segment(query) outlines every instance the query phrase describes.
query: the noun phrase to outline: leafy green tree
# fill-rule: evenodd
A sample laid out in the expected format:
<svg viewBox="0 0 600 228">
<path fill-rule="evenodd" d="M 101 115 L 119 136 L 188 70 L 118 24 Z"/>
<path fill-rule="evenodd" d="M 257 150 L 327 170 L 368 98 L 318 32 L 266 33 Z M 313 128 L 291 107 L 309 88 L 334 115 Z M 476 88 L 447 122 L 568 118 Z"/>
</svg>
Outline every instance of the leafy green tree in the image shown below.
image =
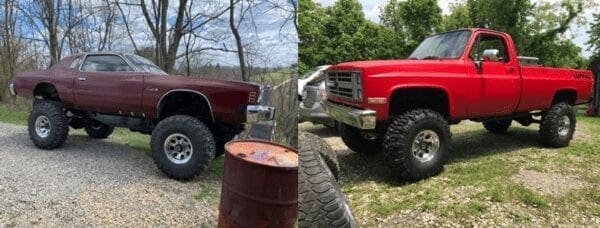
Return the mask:
<svg viewBox="0 0 600 228">
<path fill-rule="evenodd" d="M 300 72 L 305 72 L 316 65 L 326 64 L 326 53 L 329 48 L 330 50 L 329 40 L 325 33 L 325 23 L 327 16 L 324 9 L 311 0 L 299 1 L 299 14 L 298 18 L 299 24 L 299 42 L 300 40 L 299 49 L 299 68 Z"/>
<path fill-rule="evenodd" d="M 473 23 L 471 20 L 470 13 L 469 9 L 467 5 L 463 3 L 459 3 L 451 6 L 451 13 L 443 18 L 442 26 L 444 31 L 449 31 L 458 29 L 463 28 L 473 27 Z"/>
<path fill-rule="evenodd" d="M 436 0 L 410 0 L 404 1 L 390 0 L 387 5 L 383 8 L 380 17 L 383 25 L 393 29 L 397 32 L 405 34 L 408 38 L 407 42 L 407 46 L 411 49 L 415 48 L 423 39 L 432 34 L 441 30 L 442 16 L 442 12 Z"/>
<path fill-rule="evenodd" d="M 591 27 L 589 31 L 587 32 L 589 35 L 589 41 L 585 44 L 589 45 L 589 50 L 592 51 L 592 58 L 596 59 L 600 59 L 600 13 L 598 14 L 593 14 L 594 20 L 591 24 L 590 22 Z"/>
</svg>

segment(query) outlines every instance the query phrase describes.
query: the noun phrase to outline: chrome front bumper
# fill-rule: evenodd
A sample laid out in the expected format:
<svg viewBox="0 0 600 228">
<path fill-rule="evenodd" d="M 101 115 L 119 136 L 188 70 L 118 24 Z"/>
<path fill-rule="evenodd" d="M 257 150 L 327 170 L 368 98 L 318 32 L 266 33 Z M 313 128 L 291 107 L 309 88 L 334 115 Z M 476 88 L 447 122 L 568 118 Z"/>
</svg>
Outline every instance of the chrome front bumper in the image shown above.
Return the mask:
<svg viewBox="0 0 600 228">
<path fill-rule="evenodd" d="M 372 110 L 362 110 L 340 105 L 327 101 L 322 101 L 324 107 L 326 111 L 332 118 L 336 120 L 360 129 L 375 129 L 376 125 L 376 112 Z"/>
<path fill-rule="evenodd" d="M 11 95 L 16 96 L 16 92 L 14 88 L 14 83 L 10 83 L 9 88 L 10 93 Z"/>
<path fill-rule="evenodd" d="M 246 115 L 246 122 L 248 123 L 252 123 L 262 121 L 269 121 L 274 119 L 275 113 L 275 108 L 269 106 L 261 105 L 249 105 L 247 106 Z"/>
</svg>

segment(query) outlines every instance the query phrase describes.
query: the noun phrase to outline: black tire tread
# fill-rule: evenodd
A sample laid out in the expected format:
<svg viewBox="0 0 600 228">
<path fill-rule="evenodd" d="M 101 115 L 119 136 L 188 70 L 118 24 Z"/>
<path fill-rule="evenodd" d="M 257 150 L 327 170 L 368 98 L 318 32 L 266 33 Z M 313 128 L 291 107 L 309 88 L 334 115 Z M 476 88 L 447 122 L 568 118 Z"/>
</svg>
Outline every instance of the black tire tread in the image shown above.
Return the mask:
<svg viewBox="0 0 600 228">
<path fill-rule="evenodd" d="M 301 141 L 299 156 L 300 161 L 299 170 L 299 199 L 298 206 L 299 220 L 298 227 L 355 227 L 357 226 L 347 201 L 336 181 L 333 175 L 328 168 L 322 156 L 317 152 L 313 150 L 310 146 L 305 146 Z"/>
<path fill-rule="evenodd" d="M 175 115 L 164 119 L 156 126 L 152 133 L 151 140 L 151 145 L 152 157 L 158 168 L 171 178 L 184 181 L 192 179 L 208 168 L 209 164 L 214 158 L 216 149 L 213 136 L 209 128 L 198 119 L 190 116 L 182 115 Z M 165 131 L 169 131 L 176 128 L 179 133 L 184 133 L 180 131 L 187 131 L 191 134 L 184 134 L 192 141 L 194 149 L 192 157 L 189 164 L 182 168 L 175 166 L 165 157 L 163 149 L 163 142 L 162 137 Z M 200 145 L 193 143 L 199 139 Z M 202 148 L 198 148 L 201 144 Z"/>
<path fill-rule="evenodd" d="M 379 137 L 374 140 L 368 140 L 363 137 L 360 132 L 360 129 L 350 126 L 346 124 L 340 124 L 340 130 L 339 132 L 343 142 L 351 150 L 360 154 L 371 154 L 378 153 L 382 150 L 382 146 L 381 141 Z"/>
<path fill-rule="evenodd" d="M 36 147 L 49 150 L 57 148 L 63 145 L 67 139 L 69 130 L 69 123 L 64 106 L 59 101 L 39 100 L 34 100 L 33 107 L 28 119 L 28 132 L 30 138 Z M 38 113 L 47 116 L 51 123 L 51 133 L 46 140 L 39 138 L 35 130 L 35 123 Z"/>
<path fill-rule="evenodd" d="M 443 165 L 447 162 L 451 135 L 450 129 L 447 120 L 440 114 L 432 110 L 424 109 L 417 109 L 408 111 L 401 115 L 393 117 L 383 140 L 384 153 L 392 162 L 400 173 L 401 177 L 407 180 L 414 181 L 420 180 L 438 174 L 443 169 Z M 412 163 L 412 154 L 404 150 L 411 147 L 412 142 L 409 138 L 418 122 L 429 121 L 440 127 L 441 131 L 440 139 L 442 148 L 437 153 L 441 153 L 438 162 L 433 165 L 430 169 L 424 170 L 420 170 Z"/>
<path fill-rule="evenodd" d="M 553 105 L 550 109 L 546 111 L 542 118 L 539 133 L 543 143 L 549 146 L 557 148 L 564 147 L 568 146 L 575 130 L 576 126 L 576 119 L 575 114 L 571 106 L 566 103 L 562 102 Z M 557 131 L 558 125 L 560 118 L 564 115 L 568 115 L 571 120 L 571 129 L 567 138 L 562 138 L 558 135 Z"/>
<path fill-rule="evenodd" d="M 310 147 L 317 151 L 318 151 L 321 156 L 324 160 L 326 162 L 327 166 L 334 176 L 336 180 L 340 180 L 339 179 L 340 166 L 337 157 L 337 155 L 333 149 L 323 140 L 318 136 L 314 134 L 302 131 L 298 135 L 300 142 L 310 142 Z"/>
</svg>

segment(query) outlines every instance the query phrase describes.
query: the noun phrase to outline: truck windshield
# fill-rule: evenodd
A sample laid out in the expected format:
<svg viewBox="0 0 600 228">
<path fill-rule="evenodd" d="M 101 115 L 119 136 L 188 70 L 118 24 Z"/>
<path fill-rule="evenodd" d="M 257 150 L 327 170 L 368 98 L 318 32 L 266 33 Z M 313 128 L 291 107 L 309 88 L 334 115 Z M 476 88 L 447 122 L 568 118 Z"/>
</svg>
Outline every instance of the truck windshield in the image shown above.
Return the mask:
<svg viewBox="0 0 600 228">
<path fill-rule="evenodd" d="M 140 70 L 154 74 L 161 75 L 169 75 L 157 66 L 151 61 L 143 57 L 135 55 L 126 55 L 127 59 L 132 63 Z"/>
<path fill-rule="evenodd" d="M 438 59 L 459 58 L 463 52 L 466 45 L 471 34 L 471 31 L 465 30 L 457 31 L 445 33 L 428 37 L 417 47 L 409 57 L 409 59 Z"/>
</svg>

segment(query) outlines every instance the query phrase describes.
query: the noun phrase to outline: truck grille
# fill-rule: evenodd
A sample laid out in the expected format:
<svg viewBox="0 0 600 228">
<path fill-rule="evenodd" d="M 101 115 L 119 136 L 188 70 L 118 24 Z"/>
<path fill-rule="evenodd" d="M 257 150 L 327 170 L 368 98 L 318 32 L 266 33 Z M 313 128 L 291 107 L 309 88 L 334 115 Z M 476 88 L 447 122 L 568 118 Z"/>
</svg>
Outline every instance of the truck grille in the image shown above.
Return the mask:
<svg viewBox="0 0 600 228">
<path fill-rule="evenodd" d="M 351 99 L 357 101 L 362 101 L 362 85 L 361 74 L 357 72 L 329 72 L 327 79 L 327 85 L 328 93 L 331 94 Z"/>
</svg>

